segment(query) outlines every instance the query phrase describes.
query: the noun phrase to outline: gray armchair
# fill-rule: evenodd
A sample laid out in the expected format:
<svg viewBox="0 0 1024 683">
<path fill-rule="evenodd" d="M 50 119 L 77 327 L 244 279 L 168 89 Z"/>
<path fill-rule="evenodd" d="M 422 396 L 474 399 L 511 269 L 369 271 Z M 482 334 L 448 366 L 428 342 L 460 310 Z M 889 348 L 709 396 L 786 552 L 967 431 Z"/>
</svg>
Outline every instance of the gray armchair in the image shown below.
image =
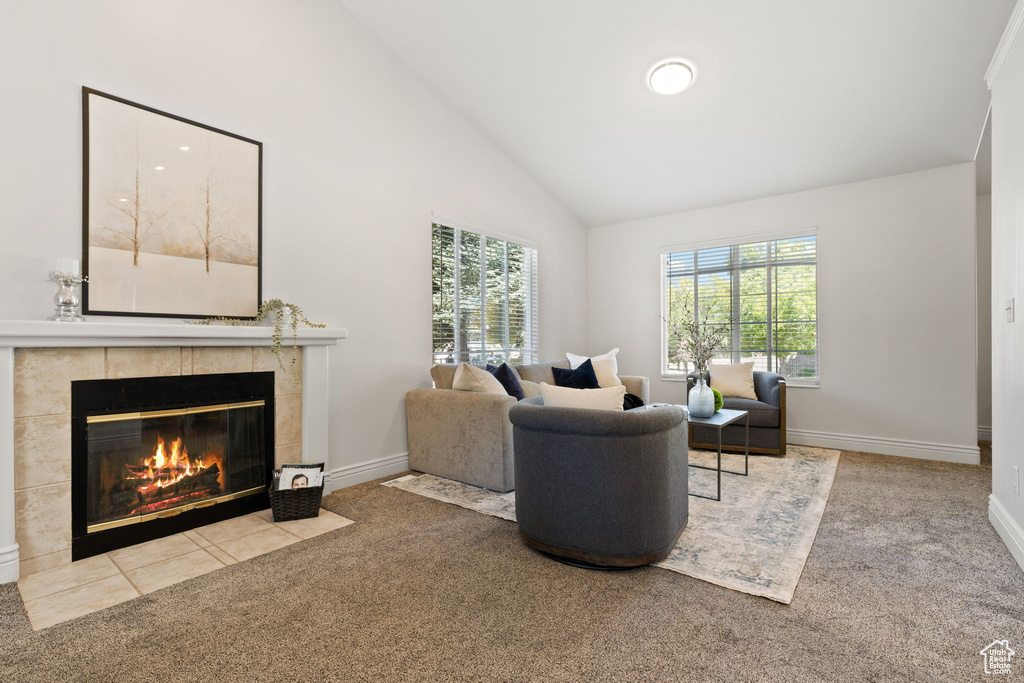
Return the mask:
<svg viewBox="0 0 1024 683">
<path fill-rule="evenodd" d="M 517 400 L 511 396 L 452 390 L 452 386 L 456 365 L 436 365 L 430 370 L 436 388 L 409 391 L 406 396 L 406 407 L 410 469 L 501 492 L 511 491 L 514 487 L 512 427 L 508 419 L 508 410 Z"/>
<path fill-rule="evenodd" d="M 662 406 L 621 412 L 544 406 L 540 397 L 521 400 L 509 410 L 515 442 L 516 512 L 520 533 L 525 542 L 543 552 L 570 563 L 604 567 L 635 567 L 665 559 L 671 551 L 688 520 L 688 464 L 685 411 L 678 406 Z"/>
<path fill-rule="evenodd" d="M 750 454 L 786 455 L 786 381 L 781 375 L 769 372 L 753 371 L 753 377 L 756 400 L 733 397 L 723 397 L 724 408 L 749 411 L 749 424 Z M 717 431 L 712 428 L 691 424 L 689 442 L 691 448 L 717 450 Z M 742 421 L 722 428 L 722 451 L 743 452 L 745 426 Z M 687 378 L 687 396 L 696 382 L 697 374 L 691 373 Z M 705 375 L 709 385 L 714 386 L 709 377 Z"/>
</svg>

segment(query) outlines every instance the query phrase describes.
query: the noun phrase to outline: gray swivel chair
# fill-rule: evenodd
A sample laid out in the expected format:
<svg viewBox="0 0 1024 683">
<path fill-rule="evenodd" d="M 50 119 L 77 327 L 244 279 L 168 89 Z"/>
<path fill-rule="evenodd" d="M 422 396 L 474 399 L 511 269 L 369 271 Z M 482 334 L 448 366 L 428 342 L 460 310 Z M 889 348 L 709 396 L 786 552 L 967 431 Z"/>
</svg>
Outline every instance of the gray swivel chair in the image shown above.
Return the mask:
<svg viewBox="0 0 1024 683">
<path fill-rule="evenodd" d="M 663 406 L 625 411 L 591 410 L 545 406 L 540 396 L 521 401 L 509 409 L 515 449 L 516 511 L 520 534 L 527 544 L 557 559 L 589 567 L 636 567 L 664 559 L 671 552 L 688 519 L 688 461 L 685 412 L 680 406 Z"/>
</svg>

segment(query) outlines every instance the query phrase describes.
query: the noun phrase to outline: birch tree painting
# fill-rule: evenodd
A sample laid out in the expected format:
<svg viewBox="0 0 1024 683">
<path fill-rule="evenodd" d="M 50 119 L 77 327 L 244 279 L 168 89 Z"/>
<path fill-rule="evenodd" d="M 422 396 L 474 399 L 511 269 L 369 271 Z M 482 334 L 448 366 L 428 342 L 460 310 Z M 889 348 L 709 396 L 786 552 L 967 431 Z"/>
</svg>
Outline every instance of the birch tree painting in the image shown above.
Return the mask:
<svg viewBox="0 0 1024 683">
<path fill-rule="evenodd" d="M 84 88 L 86 127 L 85 257 L 89 279 L 85 312 L 190 317 L 224 316 L 245 317 L 256 315 L 260 300 L 260 183 L 261 143 L 243 138 Z"/>
</svg>

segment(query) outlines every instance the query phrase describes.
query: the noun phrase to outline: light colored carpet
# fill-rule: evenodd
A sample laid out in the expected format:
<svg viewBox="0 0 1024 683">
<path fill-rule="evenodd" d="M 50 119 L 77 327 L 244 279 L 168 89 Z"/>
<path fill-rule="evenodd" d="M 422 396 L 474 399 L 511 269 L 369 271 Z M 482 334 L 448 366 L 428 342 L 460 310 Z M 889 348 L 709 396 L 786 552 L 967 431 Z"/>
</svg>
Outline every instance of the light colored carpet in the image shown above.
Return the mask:
<svg viewBox="0 0 1024 683">
<path fill-rule="evenodd" d="M 996 639 L 1007 639 L 1017 652 L 1024 641 L 1024 575 L 986 517 L 993 473 L 987 459 L 979 466 L 844 451 L 818 531 L 792 603 L 787 606 L 655 567 L 619 572 L 594 572 L 551 561 L 520 542 L 515 524 L 368 481 L 324 497 L 324 507 L 357 523 L 47 629 L 32 631 L 15 584 L 0 585 L 0 681 L 22 683 L 86 682 L 93 683 L 410 682 L 594 683 L 708 681 L 760 683 L 1011 681 L 1022 672 L 1015 656 L 1012 676 L 985 676 L 979 651 Z"/>
<path fill-rule="evenodd" d="M 688 524 L 671 555 L 656 566 L 726 587 L 786 604 L 791 602 L 825 507 L 839 460 L 839 451 L 791 445 L 785 457 L 751 457 L 749 476 L 723 474 L 721 502 L 691 497 Z M 406 475 L 382 484 L 510 521 L 515 521 L 515 492 L 503 494 L 430 475 Z M 714 495 L 716 473 L 690 468 L 690 492 Z M 714 452 L 690 451 L 690 463 L 713 465 L 717 456 Z M 722 468 L 743 471 L 743 456 L 725 454 Z"/>
</svg>

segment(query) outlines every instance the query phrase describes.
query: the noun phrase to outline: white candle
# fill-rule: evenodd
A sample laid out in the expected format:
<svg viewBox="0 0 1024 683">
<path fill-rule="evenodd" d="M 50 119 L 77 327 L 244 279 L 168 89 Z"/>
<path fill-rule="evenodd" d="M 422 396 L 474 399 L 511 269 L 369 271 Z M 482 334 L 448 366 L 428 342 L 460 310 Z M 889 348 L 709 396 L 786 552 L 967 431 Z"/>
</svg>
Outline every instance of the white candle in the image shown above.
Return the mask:
<svg viewBox="0 0 1024 683">
<path fill-rule="evenodd" d="M 60 273 L 75 276 L 79 275 L 79 261 L 72 259 L 58 259 L 56 271 Z"/>
</svg>

